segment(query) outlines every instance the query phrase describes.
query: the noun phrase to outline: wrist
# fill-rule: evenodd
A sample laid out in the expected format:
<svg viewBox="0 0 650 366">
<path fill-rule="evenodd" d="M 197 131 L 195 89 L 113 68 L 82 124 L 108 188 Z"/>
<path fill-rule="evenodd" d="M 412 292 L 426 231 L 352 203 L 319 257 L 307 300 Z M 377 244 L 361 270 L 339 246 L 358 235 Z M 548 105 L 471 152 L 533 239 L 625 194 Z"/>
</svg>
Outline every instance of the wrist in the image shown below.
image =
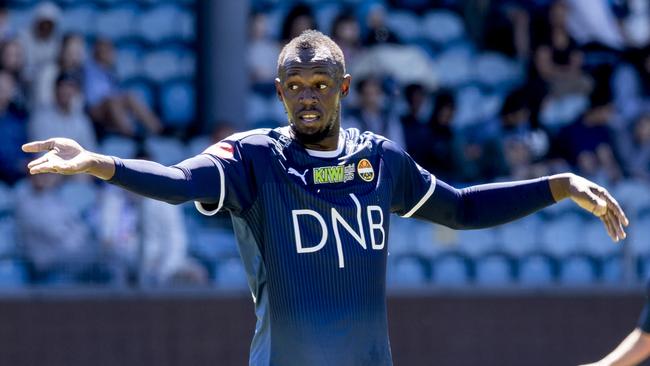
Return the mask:
<svg viewBox="0 0 650 366">
<path fill-rule="evenodd" d="M 572 173 L 563 173 L 550 176 L 548 179 L 549 186 L 553 197 L 556 202 L 558 202 L 570 196 L 570 190 L 571 182 L 573 175 Z"/>
<path fill-rule="evenodd" d="M 87 173 L 103 180 L 108 180 L 112 178 L 115 173 L 115 165 L 114 161 L 111 157 L 104 155 L 96 153 L 90 153 L 91 157 L 89 166 L 87 170 Z"/>
</svg>

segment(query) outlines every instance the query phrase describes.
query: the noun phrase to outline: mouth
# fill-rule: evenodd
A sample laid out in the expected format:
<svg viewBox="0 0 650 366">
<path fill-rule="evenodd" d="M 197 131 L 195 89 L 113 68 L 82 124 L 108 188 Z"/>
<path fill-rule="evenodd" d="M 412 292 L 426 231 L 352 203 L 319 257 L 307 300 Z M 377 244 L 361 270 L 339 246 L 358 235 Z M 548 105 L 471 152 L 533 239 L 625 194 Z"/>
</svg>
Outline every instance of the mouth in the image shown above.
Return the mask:
<svg viewBox="0 0 650 366">
<path fill-rule="evenodd" d="M 320 113 L 313 111 L 308 111 L 306 112 L 301 112 L 298 116 L 298 117 L 302 122 L 307 123 L 313 123 L 319 121 L 321 117 Z"/>
</svg>

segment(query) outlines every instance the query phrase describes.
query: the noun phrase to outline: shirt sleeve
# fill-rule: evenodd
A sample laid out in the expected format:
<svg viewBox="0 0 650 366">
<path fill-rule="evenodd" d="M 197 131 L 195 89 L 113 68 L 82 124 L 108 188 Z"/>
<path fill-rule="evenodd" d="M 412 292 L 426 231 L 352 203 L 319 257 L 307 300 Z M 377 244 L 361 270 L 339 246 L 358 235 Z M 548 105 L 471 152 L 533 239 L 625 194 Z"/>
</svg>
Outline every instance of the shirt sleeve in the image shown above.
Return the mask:
<svg viewBox="0 0 650 366">
<path fill-rule="evenodd" d="M 436 177 L 418 165 L 406 152 L 393 142 L 387 140 L 382 145 L 384 152 L 384 159 L 386 163 L 393 181 L 393 187 L 391 203 L 391 211 L 405 217 L 411 217 L 429 198 L 433 193 L 436 187 Z"/>
</svg>

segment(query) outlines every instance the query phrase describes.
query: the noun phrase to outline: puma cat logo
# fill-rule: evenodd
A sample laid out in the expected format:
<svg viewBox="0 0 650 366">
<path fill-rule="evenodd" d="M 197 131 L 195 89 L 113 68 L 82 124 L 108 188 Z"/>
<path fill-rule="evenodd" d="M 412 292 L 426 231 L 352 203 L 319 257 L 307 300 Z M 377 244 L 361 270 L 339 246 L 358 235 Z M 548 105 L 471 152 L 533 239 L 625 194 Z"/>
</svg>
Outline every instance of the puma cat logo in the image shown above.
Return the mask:
<svg viewBox="0 0 650 366">
<path fill-rule="evenodd" d="M 301 174 L 293 168 L 291 167 L 290 166 L 287 172 L 288 174 L 292 174 L 299 177 L 305 185 L 307 184 L 306 181 L 305 176 L 308 170 L 309 169 L 305 169 L 305 171 Z"/>
</svg>

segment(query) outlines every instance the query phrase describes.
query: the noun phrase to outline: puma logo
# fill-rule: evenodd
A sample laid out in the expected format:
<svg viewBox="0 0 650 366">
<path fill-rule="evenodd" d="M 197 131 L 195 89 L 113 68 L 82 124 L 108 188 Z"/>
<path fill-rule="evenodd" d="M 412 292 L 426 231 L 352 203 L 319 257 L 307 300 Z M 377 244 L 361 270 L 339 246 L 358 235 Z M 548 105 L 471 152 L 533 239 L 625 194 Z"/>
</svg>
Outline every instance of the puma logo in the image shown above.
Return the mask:
<svg viewBox="0 0 650 366">
<path fill-rule="evenodd" d="M 305 185 L 307 184 L 306 181 L 305 176 L 308 170 L 309 169 L 305 169 L 305 171 L 301 174 L 293 168 L 291 167 L 289 167 L 287 172 L 288 174 L 292 174 L 299 177 Z"/>
</svg>

